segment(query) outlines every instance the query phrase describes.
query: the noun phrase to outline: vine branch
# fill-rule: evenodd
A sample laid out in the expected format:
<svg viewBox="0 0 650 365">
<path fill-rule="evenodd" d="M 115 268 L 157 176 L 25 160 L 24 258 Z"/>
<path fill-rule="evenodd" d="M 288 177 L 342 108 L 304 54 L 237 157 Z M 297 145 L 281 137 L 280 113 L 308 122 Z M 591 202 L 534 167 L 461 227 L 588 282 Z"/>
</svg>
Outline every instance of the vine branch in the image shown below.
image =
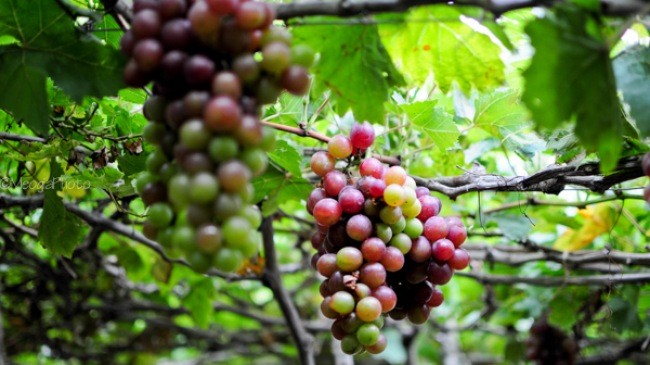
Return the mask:
<svg viewBox="0 0 650 365">
<path fill-rule="evenodd" d="M 493 275 L 482 272 L 457 272 L 456 275 L 473 279 L 483 284 L 497 284 L 502 285 L 525 284 L 537 286 L 574 286 L 597 285 L 610 286 L 616 284 L 645 284 L 650 283 L 650 274 L 649 272 L 607 275 L 573 276 L 563 277 L 551 277 L 547 276 L 533 277 L 523 277 L 504 275 Z"/>
<path fill-rule="evenodd" d="M 292 300 L 287 290 L 283 285 L 280 271 L 276 255 L 274 239 L 273 222 L 271 217 L 268 217 L 263 220 L 261 227 L 265 257 L 265 266 L 262 277 L 263 284 L 273 291 L 275 299 L 277 300 L 286 320 L 299 353 L 300 360 L 303 365 L 315 365 L 314 351 L 313 344 L 314 340 L 311 334 L 308 333 L 303 326 L 302 321 Z"/>
<path fill-rule="evenodd" d="M 460 6 L 475 6 L 483 9 L 493 14 L 497 17 L 507 12 L 518 9 L 545 6 L 549 7 L 562 2 L 561 0 L 460 0 L 453 1 L 443 0 L 367 0 L 365 1 L 318 1 L 296 2 L 278 5 L 276 11 L 278 19 L 285 20 L 309 16 L 330 16 L 343 17 L 364 16 L 374 14 L 390 12 L 403 12 L 411 8 L 428 5 L 442 4 Z M 604 14 L 614 16 L 624 16 L 640 12 L 645 4 L 642 0 L 600 0 L 601 10 Z"/>
</svg>

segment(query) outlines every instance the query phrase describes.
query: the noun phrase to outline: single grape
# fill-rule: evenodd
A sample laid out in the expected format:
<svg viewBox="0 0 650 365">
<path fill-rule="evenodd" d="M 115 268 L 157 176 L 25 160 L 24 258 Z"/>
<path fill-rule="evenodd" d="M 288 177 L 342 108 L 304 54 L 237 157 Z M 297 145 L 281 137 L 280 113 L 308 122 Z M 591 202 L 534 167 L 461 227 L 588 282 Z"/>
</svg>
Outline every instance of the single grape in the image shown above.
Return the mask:
<svg viewBox="0 0 650 365">
<path fill-rule="evenodd" d="M 368 323 L 362 325 L 357 331 L 356 336 L 359 343 L 365 346 L 371 346 L 377 343 L 379 339 L 380 333 L 380 328 L 373 324 Z"/>
<path fill-rule="evenodd" d="M 461 246 L 465 241 L 467 237 L 467 232 L 464 226 L 461 226 L 449 224 L 449 220 L 447 220 L 448 226 L 449 226 L 449 230 L 446 238 L 448 239 L 457 247 Z"/>
<path fill-rule="evenodd" d="M 458 270 L 463 270 L 468 266 L 470 261 L 470 257 L 468 253 L 463 249 L 455 249 L 453 256 L 449 260 L 449 264 L 453 269 Z"/>
<path fill-rule="evenodd" d="M 360 250 L 356 248 L 352 247 L 343 247 L 336 255 L 336 264 L 341 271 L 350 272 L 357 270 L 363 262 L 363 256 Z"/>
<path fill-rule="evenodd" d="M 432 251 L 430 242 L 424 236 L 420 236 L 414 239 L 413 238 L 413 243 L 411 249 L 408 253 L 410 259 L 417 263 L 422 263 L 428 260 L 431 256 Z"/>
<path fill-rule="evenodd" d="M 444 218 L 437 216 L 432 216 L 425 221 L 424 226 L 424 233 L 427 238 L 428 239 L 433 242 L 446 237 L 449 231 L 449 228 Z"/>
<path fill-rule="evenodd" d="M 384 177 L 384 179 L 387 185 L 393 184 L 402 185 L 405 183 L 407 176 L 406 171 L 402 167 L 398 166 L 391 166 L 387 171 Z"/>
<path fill-rule="evenodd" d="M 136 39 L 155 38 L 159 34 L 161 27 L 162 22 L 158 13 L 151 9 L 144 9 L 136 14 L 135 14 L 131 22 L 131 31 Z"/>
<path fill-rule="evenodd" d="M 386 271 L 391 272 L 396 272 L 400 270 L 404 265 L 405 260 L 404 256 L 400 250 L 394 247 L 387 247 L 387 248 L 380 262 L 385 268 Z"/>
<path fill-rule="evenodd" d="M 450 259 L 454 256 L 455 248 L 452 242 L 448 240 L 443 238 L 436 241 L 432 244 L 432 256 L 438 261 L 446 261 Z"/>
<path fill-rule="evenodd" d="M 393 237 L 389 243 L 390 246 L 396 248 L 403 254 L 407 254 L 411 249 L 412 245 L 412 241 L 410 237 L 403 233 L 399 233 Z"/>
<path fill-rule="evenodd" d="M 361 251 L 364 259 L 369 262 L 377 262 L 381 260 L 386 250 L 386 245 L 381 239 L 374 237 L 366 239 L 361 246 Z"/>
<path fill-rule="evenodd" d="M 196 243 L 198 250 L 204 253 L 209 254 L 214 254 L 221 248 L 222 244 L 222 237 L 221 230 L 215 225 L 211 224 L 207 224 L 199 228 L 196 233 Z"/>
<path fill-rule="evenodd" d="M 346 175 L 341 172 L 337 170 L 333 170 L 324 175 L 323 182 L 323 186 L 328 196 L 333 197 L 337 197 L 341 191 L 347 184 L 347 179 Z"/>
<path fill-rule="evenodd" d="M 337 159 L 344 159 L 350 156 L 352 152 L 353 147 L 348 137 L 341 135 L 336 135 L 332 137 L 328 143 L 328 151 L 331 155 Z"/>
<path fill-rule="evenodd" d="M 428 277 L 430 282 L 436 285 L 443 285 L 449 282 L 449 281 L 453 275 L 453 269 L 449 265 L 445 264 L 441 265 L 435 262 L 430 262 L 428 269 Z"/>
<path fill-rule="evenodd" d="M 183 124 L 180 130 L 180 140 L 184 145 L 190 149 L 195 150 L 201 150 L 205 149 L 210 141 L 211 135 L 209 131 L 204 124 L 202 120 L 198 119 L 192 119 Z"/>
<path fill-rule="evenodd" d="M 382 306 L 379 300 L 374 297 L 370 296 L 359 300 L 356 306 L 355 312 L 358 318 L 365 322 L 371 322 L 379 318 L 382 312 Z"/>
<path fill-rule="evenodd" d="M 334 170 L 335 166 L 335 160 L 333 156 L 326 152 L 322 151 L 317 151 L 311 158 L 310 165 L 313 172 L 322 177 L 326 175 L 329 172 Z"/>
<path fill-rule="evenodd" d="M 355 301 L 353 297 L 350 293 L 343 291 L 338 291 L 331 296 L 330 308 L 340 314 L 345 315 L 351 313 L 354 309 L 355 305 Z"/>
<path fill-rule="evenodd" d="M 236 99 L 240 98 L 242 94 L 242 86 L 240 81 L 238 77 L 235 73 L 227 71 L 223 71 L 216 74 L 212 81 L 212 93 L 218 96 L 227 96 Z"/>
<path fill-rule="evenodd" d="M 207 127 L 216 132 L 232 132 L 236 130 L 241 123 L 242 113 L 240 108 L 233 98 L 225 96 L 217 96 L 207 103 L 204 113 L 204 120 Z"/>
<path fill-rule="evenodd" d="M 359 278 L 364 284 L 368 285 L 372 289 L 374 289 L 385 283 L 386 277 L 386 272 L 387 270 L 382 263 L 368 263 L 362 266 L 359 274 Z M 386 255 L 383 256 L 386 257 Z"/>
<path fill-rule="evenodd" d="M 322 301 L 320 306 L 321 312 L 326 318 L 335 319 L 339 318 L 339 313 L 338 313 L 331 308 L 331 303 L 332 299 L 331 296 L 326 296 L 328 297 L 324 297 L 323 301 Z M 340 331 L 344 334 L 342 330 Z"/>
<path fill-rule="evenodd" d="M 289 66 L 291 58 L 291 50 L 284 42 L 271 42 L 263 47 L 262 52 L 262 59 L 261 66 L 264 70 L 273 74 L 279 73 L 286 69 Z M 296 82 L 297 86 L 305 87 L 298 82 L 302 82 L 302 76 L 300 76 L 301 80 Z M 292 82 L 290 86 L 294 86 L 292 83 L 298 80 L 287 80 Z M 287 75 L 293 78 L 299 75 Z M 251 4 L 256 2 L 250 2 Z"/>
<path fill-rule="evenodd" d="M 216 178 L 212 174 L 205 172 L 200 172 L 193 177 L 190 182 L 189 199 L 192 203 L 201 204 L 205 204 L 213 202 L 219 192 L 219 184 Z"/>
<path fill-rule="evenodd" d="M 422 235 L 423 231 L 424 231 L 424 227 L 423 223 L 419 220 L 415 218 L 410 218 L 405 220 L 405 225 L 404 230 L 403 232 L 410 237 L 414 239 L 415 239 Z"/>
<path fill-rule="evenodd" d="M 372 231 L 372 223 L 369 218 L 364 215 L 358 214 L 351 217 L 348 221 L 346 225 L 346 232 L 349 237 L 357 241 L 363 241 L 371 235 Z"/>
<path fill-rule="evenodd" d="M 373 354 L 379 354 L 381 353 L 386 349 L 387 345 L 387 341 L 386 337 L 382 334 L 380 334 L 376 343 L 372 345 L 368 346 L 365 346 L 365 349 L 368 353 Z"/>
<path fill-rule="evenodd" d="M 365 201 L 362 193 L 358 190 L 354 188 L 350 187 L 341 190 L 338 196 L 338 200 L 341 207 L 344 213 L 349 214 L 355 214 L 360 212 L 363 210 Z M 308 205 L 308 212 L 309 210 L 309 203 Z"/>
<path fill-rule="evenodd" d="M 385 189 L 383 195 L 384 201 L 390 206 L 395 207 L 400 206 L 404 203 L 406 199 L 406 195 L 405 190 L 401 185 L 393 184 L 389 184 Z"/>
<path fill-rule="evenodd" d="M 316 203 L 313 210 L 313 215 L 317 222 L 325 226 L 330 226 L 339 221 L 342 213 L 342 210 L 339 204 L 336 200 L 329 198 L 325 198 Z"/>
<path fill-rule="evenodd" d="M 375 137 L 374 129 L 371 124 L 367 122 L 363 122 L 362 124 L 355 123 L 352 127 L 350 134 L 350 139 L 353 146 L 359 149 L 363 150 L 368 148 L 373 144 Z"/>
<path fill-rule="evenodd" d="M 310 84 L 310 80 L 309 75 L 307 71 L 304 67 L 293 65 L 286 67 L 282 73 L 280 77 L 280 84 L 290 93 L 298 96 L 307 94 L 309 90 Z M 348 155 L 343 157 L 336 157 L 339 158 L 345 158 L 350 155 L 352 151 Z"/>
<path fill-rule="evenodd" d="M 235 15 L 237 26 L 243 29 L 248 30 L 252 30 L 261 27 L 265 23 L 266 19 L 266 12 L 264 4 L 260 2 L 252 1 L 248 1 L 240 4 L 236 11 Z"/>
<path fill-rule="evenodd" d="M 378 179 L 382 177 L 382 169 L 383 165 L 380 161 L 376 159 L 371 157 L 372 158 L 367 158 L 363 160 L 359 167 L 359 171 L 362 176 L 371 176 Z"/>
<path fill-rule="evenodd" d="M 383 313 L 387 313 L 394 309 L 397 303 L 397 295 L 394 290 L 389 287 L 390 286 L 382 285 L 372 291 L 372 296 L 378 299 L 381 304 Z"/>
<path fill-rule="evenodd" d="M 155 203 L 149 207 L 148 220 L 154 227 L 159 228 L 164 228 L 168 226 L 173 221 L 174 215 L 172 208 L 168 204 L 162 203 Z"/>
<path fill-rule="evenodd" d="M 244 259 L 242 254 L 240 251 L 233 249 L 224 247 L 219 250 L 216 254 L 214 258 L 214 265 L 218 270 L 226 272 L 232 272 L 238 269 L 242 264 Z"/>
</svg>

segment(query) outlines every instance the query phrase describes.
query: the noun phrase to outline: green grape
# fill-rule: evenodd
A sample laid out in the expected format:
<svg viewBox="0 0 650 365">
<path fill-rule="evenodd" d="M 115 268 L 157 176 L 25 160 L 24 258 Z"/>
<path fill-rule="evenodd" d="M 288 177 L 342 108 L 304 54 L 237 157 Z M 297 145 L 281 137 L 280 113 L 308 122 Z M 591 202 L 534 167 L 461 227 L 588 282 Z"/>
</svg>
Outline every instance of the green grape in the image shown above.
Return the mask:
<svg viewBox="0 0 650 365">
<path fill-rule="evenodd" d="M 238 269 L 242 265 L 243 261 L 243 256 L 241 252 L 237 250 L 233 249 L 225 248 L 221 248 L 216 254 L 214 258 L 214 265 L 218 270 L 226 272 L 232 272 Z"/>
<path fill-rule="evenodd" d="M 149 213 L 148 218 L 152 225 L 153 225 L 157 228 L 164 228 L 170 225 L 174 217 L 174 214 L 172 209 L 168 204 L 164 203 L 155 203 L 149 207 Z"/>
</svg>

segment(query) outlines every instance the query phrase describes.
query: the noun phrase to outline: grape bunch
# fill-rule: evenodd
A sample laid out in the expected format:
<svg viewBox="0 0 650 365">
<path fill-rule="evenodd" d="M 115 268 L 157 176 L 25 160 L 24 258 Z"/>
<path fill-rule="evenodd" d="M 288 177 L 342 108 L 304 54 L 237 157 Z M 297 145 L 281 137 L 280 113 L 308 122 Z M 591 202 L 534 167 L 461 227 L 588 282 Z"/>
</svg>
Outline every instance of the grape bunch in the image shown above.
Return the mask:
<svg viewBox="0 0 650 365">
<path fill-rule="evenodd" d="M 443 303 L 443 292 L 437 287 L 448 283 L 455 270 L 462 270 L 468 266 L 470 258 L 467 252 L 459 247 L 466 239 L 467 231 L 458 217 L 440 217 L 441 201 L 430 195 L 429 188 L 416 186 L 415 182 L 401 166 L 388 167 L 375 157 L 361 158 L 374 141 L 375 136 L 371 124 L 353 124 L 349 137 L 342 135 L 335 136 L 328 142 L 328 150 L 316 152 L 311 159 L 311 170 L 323 179 L 321 184 L 310 193 L 306 209 L 315 218 L 317 229 L 311 239 L 313 247 L 318 251 L 312 258 L 312 266 L 327 279 L 322 282 L 320 292 L 324 299 L 321 305 L 322 315 L 334 320 L 331 329 L 333 336 L 340 341 L 344 353 L 353 354 L 365 351 L 375 354 L 382 352 L 387 345 L 385 336 L 380 332 L 386 315 L 396 320 L 406 319 L 415 324 L 422 324 L 428 319 L 431 309 Z M 347 163 L 343 171 L 336 169 L 337 160 L 345 159 Z M 349 172 L 354 168 L 358 167 L 358 174 Z"/>
<path fill-rule="evenodd" d="M 650 177 L 650 152 L 649 152 L 644 155 L 642 160 L 641 161 L 641 167 L 645 176 Z M 648 205 L 649 207 L 650 205 L 650 184 L 647 184 L 643 190 L 643 197 Z"/>
<path fill-rule="evenodd" d="M 254 193 L 251 179 L 265 171 L 268 162 L 266 152 L 272 148 L 275 138 L 271 130 L 264 128 L 259 119 L 261 106 L 275 101 L 283 89 L 298 96 L 306 93 L 311 85 L 307 69 L 314 60 L 313 52 L 304 46 L 291 46 L 291 35 L 285 29 L 272 26 L 275 10 L 268 4 L 254 1 L 232 0 L 135 0 L 133 4 L 134 14 L 131 28 L 121 39 L 121 50 L 130 58 L 124 70 L 124 80 L 130 86 L 140 88 L 152 82 L 152 95 L 145 103 L 143 113 L 150 122 L 143 131 L 143 138 L 156 146 L 146 162 L 147 171 L 136 180 L 135 188 L 149 209 L 143 231 L 146 236 L 159 242 L 173 255 L 184 257 L 196 271 L 204 272 L 213 266 L 224 271 L 234 271 L 240 267 L 244 259 L 255 255 L 261 242 L 261 235 L 257 230 L 261 223 L 260 211 L 251 202 Z"/>
<path fill-rule="evenodd" d="M 562 330 L 549 324 L 545 315 L 536 320 L 530 329 L 530 336 L 526 341 L 526 357 L 531 360 L 540 365 L 570 365 L 575 364 L 578 351 L 578 347 L 575 341 L 564 333 Z"/>
</svg>

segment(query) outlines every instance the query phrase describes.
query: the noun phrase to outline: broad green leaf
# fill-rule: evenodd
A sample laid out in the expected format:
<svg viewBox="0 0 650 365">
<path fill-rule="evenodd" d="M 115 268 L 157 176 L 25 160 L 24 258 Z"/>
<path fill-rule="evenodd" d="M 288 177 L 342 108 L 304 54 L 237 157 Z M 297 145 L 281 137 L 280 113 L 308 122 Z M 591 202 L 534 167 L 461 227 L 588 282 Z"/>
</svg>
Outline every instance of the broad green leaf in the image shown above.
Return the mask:
<svg viewBox="0 0 650 365">
<path fill-rule="evenodd" d="M 504 64 L 500 57 L 500 48 L 487 36 L 461 21 L 461 10 L 447 6 L 430 6 L 411 10 L 405 20 L 405 24 L 393 25 L 382 25 L 381 30 L 382 38 L 400 70 L 416 82 L 423 82 L 432 70 L 436 81 L 443 93 L 451 90 L 453 83 L 457 84 L 464 93 L 468 94 L 473 87 L 480 90 L 499 85 L 504 81 Z"/>
<path fill-rule="evenodd" d="M 197 325 L 200 327 L 206 328 L 209 322 L 210 317 L 213 312 L 212 301 L 215 293 L 215 289 L 211 279 L 205 277 L 191 283 L 191 289 L 188 295 L 183 300 L 183 304 L 189 311 Z"/>
<path fill-rule="evenodd" d="M 535 122 L 540 127 L 552 129 L 559 127 L 562 123 L 575 118 L 576 123 L 574 131 L 581 142 L 589 152 L 598 151 L 603 170 L 607 171 L 614 167 L 620 154 L 622 138 L 623 120 L 617 95 L 614 75 L 607 46 L 600 35 L 592 29 L 598 29 L 591 18 L 580 9 L 568 6 L 556 7 L 553 14 L 535 20 L 528 24 L 526 31 L 530 38 L 535 51 L 530 67 L 524 73 L 526 86 L 522 99 L 531 111 Z"/>
<path fill-rule="evenodd" d="M 143 153 L 138 155 L 133 155 L 125 153 L 125 154 L 117 158 L 118 165 L 121 172 L 127 177 L 140 172 L 144 171 L 146 166 L 145 162 L 148 155 Z"/>
<path fill-rule="evenodd" d="M 639 293 L 639 287 L 627 287 L 620 295 L 613 298 L 607 304 L 611 313 L 611 322 L 614 329 L 620 332 L 625 331 L 637 332 L 642 329 L 643 325 L 639 317 L 638 309 Z"/>
<path fill-rule="evenodd" d="M 274 149 L 268 153 L 269 159 L 276 164 L 295 176 L 299 177 L 301 176 L 300 163 L 302 161 L 302 157 L 294 147 L 284 140 L 277 140 Z"/>
<path fill-rule="evenodd" d="M 61 198 L 57 193 L 58 184 L 56 182 L 62 176 L 63 171 L 53 158 L 50 163 L 51 169 L 51 178 L 46 187 L 44 193 L 44 200 L 43 211 L 40 222 L 40 227 L 38 231 L 38 237 L 43 246 L 55 254 L 70 257 L 75 248 L 82 240 L 84 233 L 84 228 L 80 219 L 73 214 L 67 211 Z"/>
<path fill-rule="evenodd" d="M 384 121 L 384 108 L 383 103 L 389 99 L 391 87 L 403 85 L 403 78 L 394 66 L 390 57 L 381 42 L 375 25 L 344 26 L 336 25 L 325 25 L 327 26 L 295 27 L 293 32 L 297 39 L 309 45 L 320 54 L 320 59 L 312 70 L 315 76 L 316 93 L 327 88 L 331 91 L 331 97 L 336 101 L 338 113 L 342 115 L 350 108 L 358 120 L 368 120 L 376 123 Z"/>
<path fill-rule="evenodd" d="M 640 133 L 644 137 L 650 137 L 650 99 L 648 96 L 648 90 L 650 90 L 650 48 L 641 46 L 637 46 L 622 53 L 614 59 L 613 64 L 617 85 L 622 92 L 624 101 L 630 106 L 630 114 L 635 120 Z"/>
<path fill-rule="evenodd" d="M 284 203 L 293 200 L 307 199 L 313 187 L 311 183 L 303 178 L 298 176 L 293 176 L 284 173 L 270 166 L 266 173 L 256 178 L 252 182 L 255 189 L 254 203 L 264 200 L 262 207 L 262 213 L 267 216 L 276 210 L 280 203 Z"/>
<path fill-rule="evenodd" d="M 522 214 L 495 213 L 484 217 L 484 223 L 491 221 L 495 222 L 506 238 L 513 240 L 522 240 L 527 238 L 533 226 L 530 220 Z"/>
<path fill-rule="evenodd" d="M 453 115 L 446 113 L 441 107 L 435 107 L 436 101 L 426 101 L 402 105 L 402 108 L 415 128 L 422 132 L 432 140 L 440 150 L 444 150 L 454 145 L 457 141 L 460 133 L 453 120 Z"/>
<path fill-rule="evenodd" d="M 55 84 L 79 102 L 83 97 L 113 95 L 122 87 L 122 72 L 123 56 L 115 49 L 105 46 L 90 36 L 80 36 L 72 21 L 56 1 L 46 0 L 25 1 L 15 0 L 0 1 L 0 35 L 10 36 L 17 39 L 19 43 L 0 47 L 0 107 L 12 112 L 16 119 L 22 119 L 36 132 L 44 134 L 48 131 L 48 121 L 49 107 L 46 96 L 46 76 L 52 78 Z"/>
<path fill-rule="evenodd" d="M 516 92 L 511 91 L 499 91 L 488 94 L 484 94 L 475 100 L 475 113 L 473 123 L 477 126 L 488 132 L 495 137 L 499 138 L 503 141 L 509 139 L 512 135 L 521 131 L 526 128 L 529 117 L 529 112 L 520 102 Z"/>
</svg>

